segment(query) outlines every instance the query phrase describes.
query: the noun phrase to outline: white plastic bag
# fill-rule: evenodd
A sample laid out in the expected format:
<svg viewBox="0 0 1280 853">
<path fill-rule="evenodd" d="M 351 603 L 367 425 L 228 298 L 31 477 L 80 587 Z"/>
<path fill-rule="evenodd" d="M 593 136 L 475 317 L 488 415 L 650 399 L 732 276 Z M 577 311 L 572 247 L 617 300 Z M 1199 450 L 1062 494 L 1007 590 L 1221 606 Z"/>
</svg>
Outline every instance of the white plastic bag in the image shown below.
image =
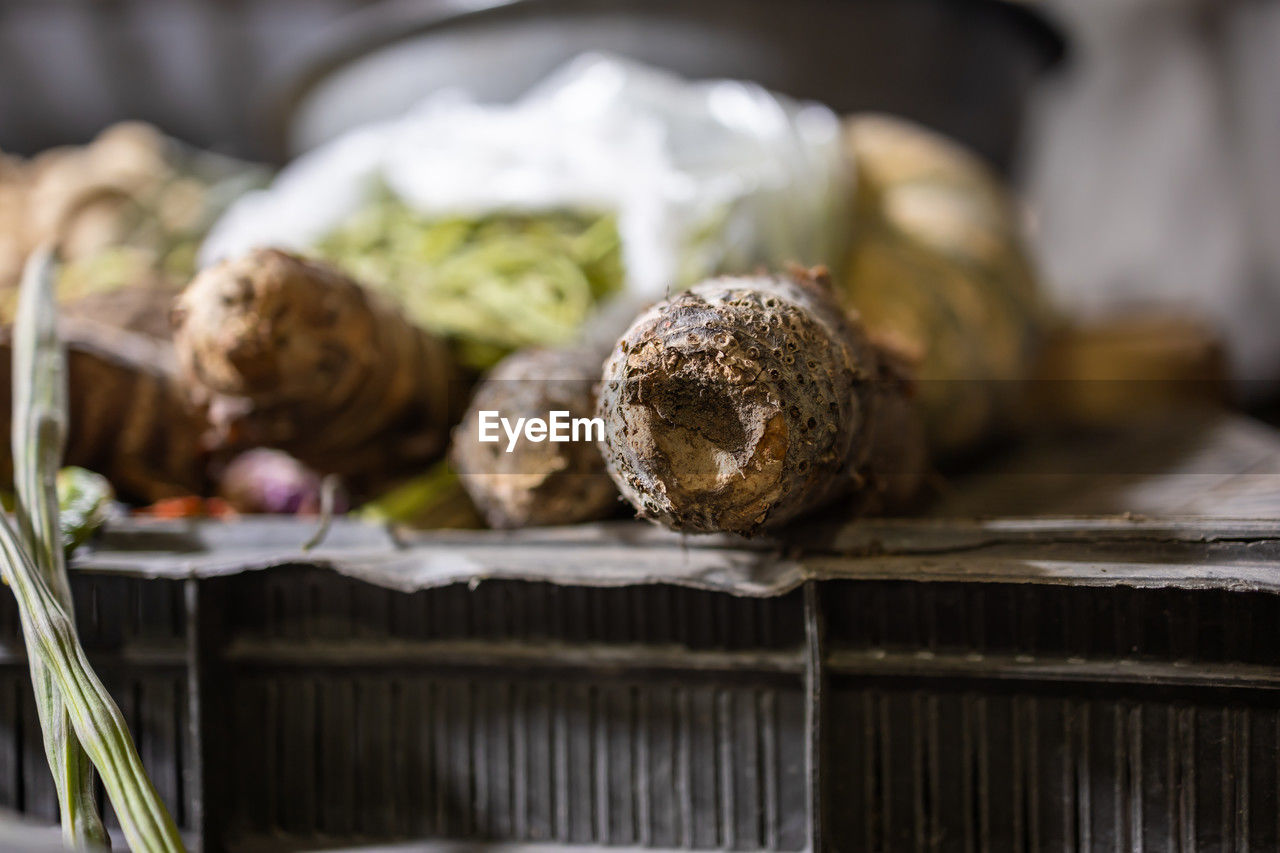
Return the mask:
<svg viewBox="0 0 1280 853">
<path fill-rule="evenodd" d="M 302 156 L 284 170 L 269 189 L 243 198 L 216 224 L 201 253 L 203 264 L 265 244 L 304 250 L 357 212 L 381 183 L 422 214 L 440 216 L 567 209 L 617 214 L 629 291 L 642 297 L 658 296 L 710 274 L 786 263 L 831 263 L 842 227 L 848 186 L 836 115 L 823 106 L 797 103 L 749 83 L 730 81 L 691 82 L 626 60 L 593 54 L 577 58 L 510 105 L 479 104 L 460 91 L 438 92 L 402 118 L 357 129 Z"/>
</svg>

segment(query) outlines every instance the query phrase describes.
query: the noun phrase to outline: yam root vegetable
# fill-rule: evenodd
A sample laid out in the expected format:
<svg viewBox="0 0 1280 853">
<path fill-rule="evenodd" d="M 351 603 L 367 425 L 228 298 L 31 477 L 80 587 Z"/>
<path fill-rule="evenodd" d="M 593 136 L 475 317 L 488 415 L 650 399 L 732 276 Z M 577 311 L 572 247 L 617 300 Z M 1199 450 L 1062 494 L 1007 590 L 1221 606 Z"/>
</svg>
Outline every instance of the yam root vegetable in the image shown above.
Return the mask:
<svg viewBox="0 0 1280 853">
<path fill-rule="evenodd" d="M 1022 238 L 1016 206 L 1000 179 L 975 156 L 955 143 L 911 122 L 886 116 L 862 115 L 845 120 L 844 139 L 857 179 L 854 237 L 838 287 L 842 301 L 861 315 L 868 329 L 914 355 L 918 363 L 918 394 L 933 452 L 944 456 L 965 450 L 1014 420 L 1044 327 L 1045 314 L 1030 256 Z"/>
<path fill-rule="evenodd" d="M 202 441 L 208 425 L 189 407 L 178 383 L 172 348 L 168 342 L 82 318 L 62 319 L 59 330 L 67 348 L 70 420 L 65 463 L 105 475 L 124 499 L 146 502 L 203 491 L 208 486 L 205 474 L 209 460 Z M 10 417 L 11 345 L 10 329 L 0 331 L 0 422 L 7 423 Z M 5 453 L 2 464 L 4 480 L 11 478 L 11 461 Z"/>
<path fill-rule="evenodd" d="M 206 410 L 219 445 L 280 448 L 317 472 L 343 475 L 357 492 L 415 472 L 444 453 L 450 428 L 462 410 L 462 385 L 443 341 L 413 325 L 389 303 L 331 267 L 278 250 L 264 249 L 213 266 L 198 274 L 174 304 L 175 346 L 182 376 L 193 401 Z"/>
<path fill-rule="evenodd" d="M 154 128 L 144 124 L 126 123 L 110 127 L 88 146 L 51 149 L 31 161 L 32 179 L 29 207 L 32 237 L 38 241 L 57 241 L 68 258 L 82 258 L 126 241 L 142 216 L 140 200 L 154 194 L 173 172 L 167 160 L 167 140 Z"/>
<path fill-rule="evenodd" d="M 889 353 L 871 342 L 857 320 L 838 305 L 823 271 L 774 276 L 729 277 L 710 280 L 645 312 L 622 337 L 604 368 L 598 412 L 605 421 L 604 455 L 609 473 L 639 514 L 678 530 L 751 534 L 775 527 L 837 498 L 848 497 L 855 512 L 872 512 L 905 502 L 917 488 L 924 470 L 923 435 L 910 401 L 905 368 Z"/>
<path fill-rule="evenodd" d="M 61 301 L 140 284 L 164 286 L 176 293 L 193 273 L 197 249 L 219 214 L 235 196 L 260 182 L 264 175 L 260 169 L 208 153 L 191 150 L 146 124 L 126 121 L 106 128 L 89 145 L 52 148 L 26 160 L 0 155 L 0 321 L 9 322 L 15 313 L 18 276 L 27 255 L 39 245 L 57 245 L 63 262 L 56 290 Z"/>
<path fill-rule="evenodd" d="M 83 318 L 107 326 L 167 341 L 172 339 L 171 311 L 176 292 L 167 285 L 153 280 L 147 283 L 90 293 L 71 300 L 61 307 L 61 316 Z"/>
<path fill-rule="evenodd" d="M 27 255 L 31 247 L 27 234 L 27 201 L 29 193 L 30 178 L 21 161 L 0 152 L 0 293 L 16 290 Z"/>
<path fill-rule="evenodd" d="M 1055 329 L 1046 341 L 1026 403 L 1026 420 L 1040 430 L 1107 427 L 1152 417 L 1154 413 L 1173 414 L 1227 404 L 1229 371 L 1224 344 L 1217 331 L 1202 318 L 1166 309 L 1148 310 L 1117 312 Z"/>
<path fill-rule="evenodd" d="M 508 453 L 506 436 L 494 443 L 478 441 L 481 411 L 494 411 L 506 418 L 547 418 L 552 411 L 566 411 L 569 418 L 592 418 L 596 411 L 596 388 L 607 348 L 588 345 L 573 348 L 521 350 L 497 364 L 477 387 L 470 406 L 454 433 L 451 458 L 464 488 L 491 527 L 506 528 L 575 523 L 606 518 L 618 509 L 618 491 L 607 474 L 597 442 L 591 439 L 558 443 L 520 440 Z"/>
</svg>

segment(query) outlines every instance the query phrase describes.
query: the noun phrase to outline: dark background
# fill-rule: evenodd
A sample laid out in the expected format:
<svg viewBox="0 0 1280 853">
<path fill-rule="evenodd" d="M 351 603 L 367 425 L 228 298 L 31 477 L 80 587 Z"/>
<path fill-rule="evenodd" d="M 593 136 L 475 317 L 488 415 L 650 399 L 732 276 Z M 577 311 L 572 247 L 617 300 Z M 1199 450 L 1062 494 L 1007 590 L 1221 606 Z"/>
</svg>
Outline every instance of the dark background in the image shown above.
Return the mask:
<svg viewBox="0 0 1280 853">
<path fill-rule="evenodd" d="M 257 113 L 265 93 L 303 47 L 342 14 L 373 3 L 347 0 L 73 0 L 0 0 L 0 149 L 28 154 L 52 145 L 87 141 L 101 128 L 121 118 L 143 118 L 188 142 L 255 159 L 267 155 L 257 132 Z"/>
</svg>

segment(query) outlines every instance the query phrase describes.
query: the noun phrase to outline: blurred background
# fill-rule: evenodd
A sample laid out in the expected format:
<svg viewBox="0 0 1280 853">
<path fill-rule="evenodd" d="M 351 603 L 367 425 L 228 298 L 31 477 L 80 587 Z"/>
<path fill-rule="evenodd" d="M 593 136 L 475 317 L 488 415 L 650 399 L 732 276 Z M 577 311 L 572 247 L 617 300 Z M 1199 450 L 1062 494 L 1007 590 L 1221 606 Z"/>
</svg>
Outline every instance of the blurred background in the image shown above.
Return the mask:
<svg viewBox="0 0 1280 853">
<path fill-rule="evenodd" d="M 1067 313 L 1086 317 L 1155 305 L 1193 314 L 1208 323 L 1225 347 L 1238 398 L 1255 409 L 1274 399 L 1280 364 L 1280 97 L 1280 3 L 1269 0 L 1061 0 L 1012 4 L 969 0 L 802 0 L 798 3 L 487 0 L 4 0 L 0 5 L 0 150 L 26 155 L 54 145 L 85 142 L 114 121 L 138 117 L 195 146 L 276 165 L 360 122 L 396 114 L 438 87 L 462 85 L 483 99 L 510 99 L 582 49 L 604 48 L 695 77 L 724 76 L 754 79 L 782 93 L 820 100 L 840 112 L 874 109 L 910 116 L 970 146 L 1016 181 L 1046 288 Z"/>
<path fill-rule="evenodd" d="M 145 580 L 76 573 L 89 654 L 104 662 L 157 785 L 184 831 L 210 849 L 277 849 L 421 835 L 546 841 L 569 813 L 559 786 L 588 805 L 572 838 L 641 843 L 640 810 L 608 780 L 640 777 L 609 754 L 641 755 L 635 743 L 682 742 L 702 781 L 676 791 L 712 830 L 708 846 L 801 848 L 807 819 L 833 803 L 919 815 L 965 839 L 992 814 L 1019 828 L 1043 795 L 1045 837 L 1170 839 L 1196 833 L 1206 847 L 1242 837 L 1265 850 L 1277 827 L 1263 803 L 1274 793 L 1275 744 L 1273 606 L 1270 588 L 1273 528 L 1233 524 L 1280 517 L 1280 432 L 1220 409 L 1224 398 L 1280 426 L 1280 0 L 0 0 L 0 323 L 11 316 L 23 260 L 34 247 L 58 241 L 64 316 L 109 328 L 71 354 L 72 438 L 70 489 L 96 496 L 82 538 L 113 511 L 163 519 L 259 513 L 314 515 L 327 501 L 358 519 L 428 528 L 547 524 L 481 516 L 483 477 L 462 484 L 433 443 L 410 462 L 366 449 L 401 445 L 402 420 L 304 457 L 334 388 L 304 383 L 318 402 L 259 447 L 233 436 L 207 453 L 211 421 L 178 392 L 206 396 L 198 369 L 170 383 L 175 298 L 203 263 L 265 241 L 314 254 L 391 297 L 407 323 L 441 337 L 468 384 L 512 352 L 571 341 L 617 293 L 646 300 L 710 274 L 798 260 L 830 262 L 838 294 L 882 340 L 914 362 L 932 466 L 920 511 L 965 522 L 955 549 L 1001 565 L 1018 584 L 946 584 L 919 594 L 915 563 L 903 557 L 903 580 L 820 598 L 782 596 L 776 630 L 767 600 L 660 597 L 503 581 L 404 595 L 301 566 L 230 576 L 219 549 L 257 547 L 255 537 L 209 525 L 217 578 L 193 579 L 197 546 L 123 534 L 98 566 L 176 565 L 182 574 Z M 0 688 L 0 801 L 50 822 L 57 812 L 18 656 Z M 798 655 L 757 688 L 730 664 L 688 674 L 681 735 L 641 741 L 648 700 L 631 679 L 674 679 L 684 644 L 701 655 Z M 829 766 L 867 767 L 865 800 L 825 781 L 796 763 L 819 711 L 851 719 Z M 597 642 L 656 652 L 629 670 L 611 650 L 602 680 L 561 689 L 530 663 L 582 639 L 588 661 Z M 626 514 L 599 459 L 592 499 L 509 489 L 558 524 Z M 533 755 L 600 755 L 597 777 L 514 757 L 517 724 Z M 823 700 L 798 675 L 824 672 L 826 611 L 843 681 Z M 1116 557 L 1159 590 L 1095 588 Z M 480 660 L 478 677 L 407 651 L 464 640 L 445 661 Z M 598 57 L 545 81 L 574 58 L 596 50 L 676 73 L 674 78 Z M 511 175 L 542 192 L 542 209 L 512 209 Z M 734 810 L 735 778 L 782 804 Z M 380 421 L 345 398 L 327 411 L 348 424 Z M 939 530 L 904 550 L 942 566 Z M 1198 560 L 1219 561 L 1181 590 L 1164 589 Z M 1 649 L 17 646 L 17 615 L 0 611 Z M 961 779 L 969 803 L 920 795 Z M 1112 516 L 1035 531 L 1037 517 Z M 910 708 L 866 676 L 908 683 Z M 617 210 L 599 209 L 599 188 L 618 176 Z M 826 254 L 805 252 L 826 225 L 839 232 Z M 574 125 L 559 107 L 587 102 L 597 113 Z M 976 517 L 1013 520 L 974 540 Z M 886 769 L 896 763 L 931 777 L 930 788 Z M 720 811 L 751 829 L 716 836 Z M 882 555 L 874 527 L 850 548 Z M 1038 767 L 1046 783 L 1003 796 Z M 344 491 L 332 485 L 347 474 L 371 481 Z M 762 84 L 691 85 L 715 77 Z M 1072 553 L 1088 573 L 1062 574 Z M 787 760 L 755 758 L 765 742 Z M 758 781 L 777 762 L 783 782 Z"/>
</svg>

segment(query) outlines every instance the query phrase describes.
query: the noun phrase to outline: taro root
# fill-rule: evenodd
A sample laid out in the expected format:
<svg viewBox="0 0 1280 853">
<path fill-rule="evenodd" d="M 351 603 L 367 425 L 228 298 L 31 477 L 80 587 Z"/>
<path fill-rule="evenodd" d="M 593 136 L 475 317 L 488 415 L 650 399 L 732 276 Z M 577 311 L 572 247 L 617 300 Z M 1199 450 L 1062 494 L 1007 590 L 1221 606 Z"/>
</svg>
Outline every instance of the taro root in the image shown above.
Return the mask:
<svg viewBox="0 0 1280 853">
<path fill-rule="evenodd" d="M 213 155 L 190 151 L 146 124 L 127 122 L 108 127 L 87 145 L 52 148 L 26 161 L 0 155 L 0 317 L 9 322 L 16 306 L 16 286 L 25 257 L 39 245 L 56 244 L 64 261 L 56 286 L 60 301 L 140 283 L 160 284 L 175 293 L 193 272 L 196 250 L 215 219 L 231 199 L 260 181 L 261 170 Z"/>
<path fill-rule="evenodd" d="M 174 310 L 174 340 L 183 379 L 194 402 L 205 408 L 220 444 L 231 447 L 265 446 L 283 450 L 316 472 L 342 474 L 358 492 L 417 471 L 444 453 L 450 427 L 461 409 L 459 378 L 444 342 L 407 321 L 390 303 L 329 266 L 277 250 L 262 249 L 203 270 L 178 298 Z"/>
<path fill-rule="evenodd" d="M 838 292 L 845 304 L 858 311 L 868 329 L 916 356 L 918 396 L 932 452 L 940 457 L 957 456 L 1010 427 L 1017 416 L 1047 319 L 1032 257 L 1023 237 L 1016 202 L 1001 181 L 977 156 L 938 134 L 900 118 L 870 114 L 846 119 L 843 138 L 856 174 L 855 222 Z"/>
<path fill-rule="evenodd" d="M 25 163 L 0 151 L 0 294 L 16 290 L 30 246 L 28 235 L 27 202 L 31 180 Z"/>
<path fill-rule="evenodd" d="M 70 419 L 65 464 L 82 467 L 106 476 L 124 498 L 148 503 L 165 498 L 202 492 L 207 486 L 206 473 L 209 457 L 203 442 L 208 424 L 190 407 L 178 382 L 173 350 L 168 342 L 82 318 L 66 317 L 60 324 L 60 333 L 67 350 Z M 0 333 L 0 423 L 7 423 L 10 416 L 11 349 L 9 328 Z M 11 460 L 3 453 L 4 480 L 11 477 Z"/>
<path fill-rule="evenodd" d="M 910 389 L 903 365 L 868 339 L 856 318 L 844 312 L 833 296 L 824 271 L 775 276 L 729 277 L 710 280 L 645 312 L 623 336 L 605 366 L 598 411 L 605 420 L 604 454 L 609 474 L 640 515 L 678 530 L 751 534 L 779 525 L 838 498 L 849 498 L 849 512 L 873 512 L 905 502 L 917 488 L 925 466 L 922 430 L 908 398 Z"/>
<path fill-rule="evenodd" d="M 601 362 L 608 352 L 602 347 L 587 345 L 575 348 L 522 350 L 501 361 L 477 387 L 470 407 L 455 431 L 451 459 L 469 496 L 492 527 L 505 528 L 577 523 L 605 518 L 618 510 L 618 492 L 605 470 L 598 444 L 580 431 L 579 440 L 564 442 L 518 440 L 508 452 L 508 436 L 498 429 L 498 442 L 480 442 L 479 435 L 481 412 L 494 412 L 514 423 L 517 418 L 548 418 L 550 412 L 563 411 L 572 419 L 594 417 Z"/>
<path fill-rule="evenodd" d="M 62 316 L 82 318 L 115 328 L 167 341 L 172 339 L 171 309 L 176 290 L 153 279 L 145 282 L 91 293 L 72 299 L 61 307 Z"/>
</svg>

